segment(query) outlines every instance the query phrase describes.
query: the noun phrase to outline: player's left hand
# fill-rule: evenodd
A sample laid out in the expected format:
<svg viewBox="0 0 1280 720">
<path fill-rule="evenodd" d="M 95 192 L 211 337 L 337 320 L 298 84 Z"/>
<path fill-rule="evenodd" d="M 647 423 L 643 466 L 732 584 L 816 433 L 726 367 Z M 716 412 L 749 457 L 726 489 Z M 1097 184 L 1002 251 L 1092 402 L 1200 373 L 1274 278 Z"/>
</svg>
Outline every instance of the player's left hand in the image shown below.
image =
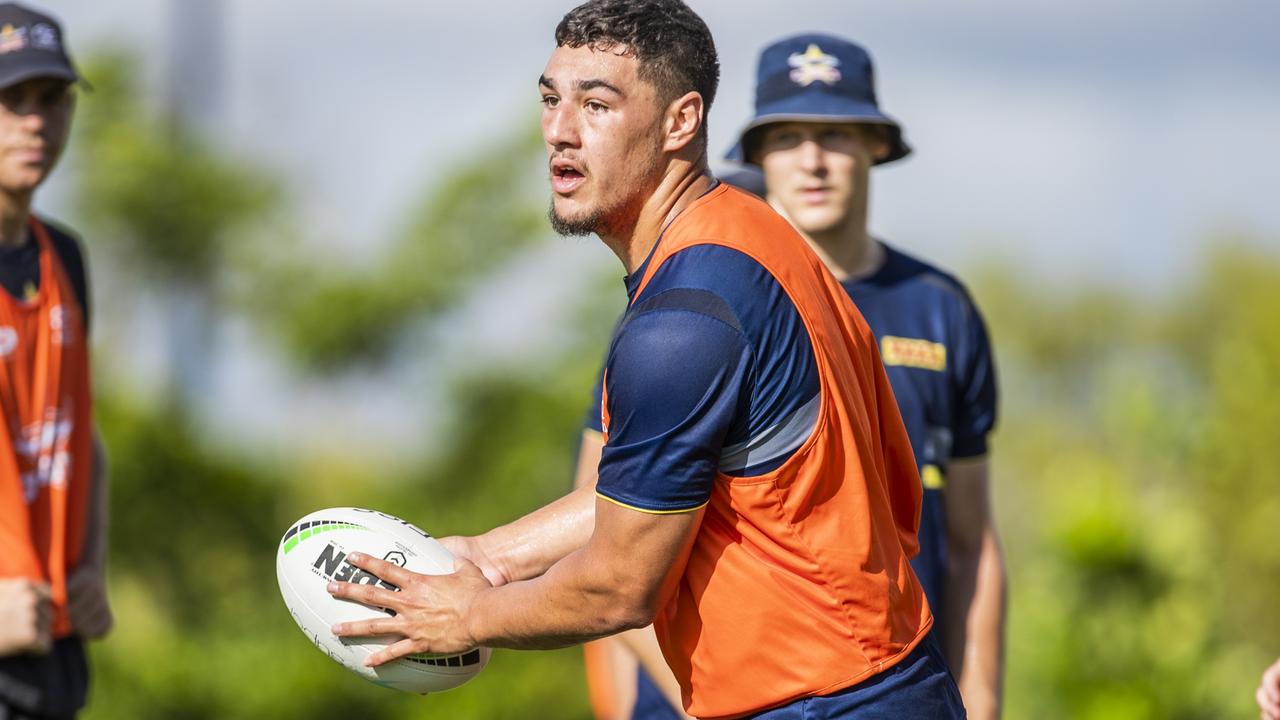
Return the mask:
<svg viewBox="0 0 1280 720">
<path fill-rule="evenodd" d="M 87 562 L 76 568 L 67 579 L 67 609 L 72 627 L 76 634 L 87 639 L 94 639 L 104 637 L 114 625 L 114 619 L 107 594 L 105 578 L 100 568 Z"/>
<path fill-rule="evenodd" d="M 347 556 L 347 562 L 401 589 L 397 592 L 374 585 L 331 581 L 327 589 L 335 597 L 394 611 L 396 616 L 336 624 L 331 630 L 338 637 L 386 635 L 401 635 L 404 639 L 389 645 L 365 660 L 366 666 L 373 667 L 415 653 L 459 653 L 468 651 L 479 645 L 470 633 L 469 618 L 471 605 L 477 596 L 492 587 L 477 566 L 462 558 L 455 559 L 455 573 L 447 575 L 426 575 L 413 572 L 363 553 L 353 552 Z"/>
</svg>

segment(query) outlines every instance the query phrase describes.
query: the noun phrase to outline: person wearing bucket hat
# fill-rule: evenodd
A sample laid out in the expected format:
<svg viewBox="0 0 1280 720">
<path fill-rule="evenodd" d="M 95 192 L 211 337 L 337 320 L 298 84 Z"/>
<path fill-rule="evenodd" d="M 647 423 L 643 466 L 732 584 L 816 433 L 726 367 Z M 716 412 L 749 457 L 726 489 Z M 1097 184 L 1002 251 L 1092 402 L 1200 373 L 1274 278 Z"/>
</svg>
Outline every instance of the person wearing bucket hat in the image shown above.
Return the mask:
<svg viewBox="0 0 1280 720">
<path fill-rule="evenodd" d="M 83 639 L 103 636 L 113 623 L 105 588 L 105 484 L 101 451 L 92 422 L 87 330 L 89 311 L 84 260 L 77 239 L 32 211 L 34 195 L 53 170 L 66 143 L 74 106 L 73 85 L 83 82 L 65 49 L 61 27 L 53 18 L 20 4 L 0 3 L 0 287 L 0 359 L 0 406 L 4 414 L 0 438 L 0 591 L 0 718 L 72 718 L 85 704 L 89 677 Z"/>
<path fill-rule="evenodd" d="M 880 342 L 882 356 L 910 436 L 925 487 L 920 534 L 921 551 L 911 562 L 935 611 L 935 632 L 956 675 L 971 718 L 991 718 L 1000 715 L 1006 571 L 990 507 L 987 436 L 995 424 L 997 391 L 994 360 L 982 317 L 963 285 L 955 277 L 868 234 L 867 227 L 870 168 L 904 158 L 911 152 L 899 123 L 878 106 L 871 55 L 858 44 L 831 35 L 807 34 L 785 38 L 763 49 L 759 62 L 754 112 L 725 158 L 743 166 L 725 179 L 760 195 L 793 223 L 845 288 Z"/>
</svg>

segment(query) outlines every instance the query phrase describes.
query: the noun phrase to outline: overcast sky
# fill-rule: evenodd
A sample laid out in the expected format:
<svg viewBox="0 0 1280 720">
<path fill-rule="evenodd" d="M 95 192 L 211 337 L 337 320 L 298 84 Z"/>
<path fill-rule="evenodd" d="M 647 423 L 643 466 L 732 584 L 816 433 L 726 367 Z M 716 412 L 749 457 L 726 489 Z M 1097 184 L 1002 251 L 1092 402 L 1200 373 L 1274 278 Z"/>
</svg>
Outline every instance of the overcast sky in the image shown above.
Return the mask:
<svg viewBox="0 0 1280 720">
<path fill-rule="evenodd" d="M 783 3 L 693 0 L 717 39 L 723 67 L 721 90 L 710 117 L 713 149 L 726 150 L 751 109 L 755 56 L 762 45 L 783 34 L 820 29 L 854 38 L 870 48 L 877 62 L 882 106 L 901 120 L 917 154 L 874 174 L 873 230 L 893 241 L 959 267 L 990 248 L 1016 252 L 1032 272 L 1069 279 L 1101 271 L 1144 286 L 1164 282 L 1195 258 L 1198 246 L 1214 228 L 1245 229 L 1280 243 L 1280 204 L 1272 199 L 1280 177 L 1280 41 L 1280 3 L 1208 0 L 1044 3 L 980 0 L 963 3 L 790 0 Z M 223 0 L 220 81 L 206 127 L 284 176 L 311 236 L 326 246 L 347 247 L 382 241 L 432 180 L 496 134 L 537 117 L 536 79 L 551 49 L 554 25 L 571 4 L 544 0 L 459 3 L 371 0 L 357 4 L 289 0 Z M 144 57 L 156 91 L 163 90 L 172 55 L 173 0 L 61 0 L 45 4 L 64 20 L 74 49 L 127 45 Z"/>
<path fill-rule="evenodd" d="M 692 0 L 715 34 L 722 62 L 721 88 L 710 118 L 712 150 L 727 150 L 751 109 L 756 52 L 781 35 L 818 30 L 844 35 L 868 46 L 876 60 L 881 105 L 902 122 L 916 154 L 873 174 L 872 229 L 883 238 L 961 271 L 994 254 L 1012 260 L 1037 281 L 1063 286 L 1100 280 L 1174 294 L 1215 230 L 1243 231 L 1280 248 L 1280 140 L 1280 2 L 1232 0 L 1026 2 L 1022 0 L 971 0 L 964 2 L 809 0 L 757 4 L 736 0 Z M 211 18 L 194 14 L 198 26 L 222 28 L 217 41 L 198 52 L 218 91 L 201 88 L 196 105 L 205 130 L 285 179 L 299 219 L 316 248 L 351 255 L 382 246 L 433 181 L 481 148 L 488 138 L 537 120 L 537 79 L 553 46 L 553 27 L 571 4 L 544 0 L 492 2 L 225 0 Z M 420 366 L 389 376 L 349 378 L 320 390 L 298 384 L 279 365 L 242 350 L 254 344 L 247 328 L 227 330 L 221 379 L 228 397 L 219 415 L 246 433 L 292 426 L 314 438 L 337 412 L 386 442 L 413 447 L 427 421 L 421 397 L 434 391 Z M 153 96 L 162 101 L 174 71 L 174 6 L 214 0 L 60 0 L 42 4 L 63 19 L 72 48 L 81 54 L 106 46 L 131 48 L 143 59 Z M 510 292 L 521 293 L 519 281 L 617 261 L 597 244 L 562 240 L 534 260 L 541 272 L 509 274 Z M 499 314 L 477 311 L 465 327 L 467 353 L 517 342 Z M 58 209 L 60 185 L 43 201 Z M 516 323 L 527 332 L 546 323 Z M 564 298 L 543 296 L 547 308 Z M 421 392 L 398 392 L 407 383 Z"/>
</svg>

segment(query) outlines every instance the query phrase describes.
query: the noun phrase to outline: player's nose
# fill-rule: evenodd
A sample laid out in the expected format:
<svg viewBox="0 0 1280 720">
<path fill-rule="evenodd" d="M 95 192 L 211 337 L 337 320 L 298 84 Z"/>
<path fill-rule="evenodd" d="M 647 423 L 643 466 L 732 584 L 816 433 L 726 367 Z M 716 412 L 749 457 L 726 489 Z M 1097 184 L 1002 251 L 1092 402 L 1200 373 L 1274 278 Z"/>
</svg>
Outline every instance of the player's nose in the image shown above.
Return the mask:
<svg viewBox="0 0 1280 720">
<path fill-rule="evenodd" d="M 825 163 L 824 150 L 816 138 L 805 138 L 797 148 L 801 169 L 811 173 L 819 173 L 825 169 Z"/>
<path fill-rule="evenodd" d="M 542 122 L 542 128 L 544 140 L 548 145 L 555 147 L 577 147 L 580 143 L 580 137 L 577 119 L 575 114 L 561 105 L 544 111 Z"/>
</svg>

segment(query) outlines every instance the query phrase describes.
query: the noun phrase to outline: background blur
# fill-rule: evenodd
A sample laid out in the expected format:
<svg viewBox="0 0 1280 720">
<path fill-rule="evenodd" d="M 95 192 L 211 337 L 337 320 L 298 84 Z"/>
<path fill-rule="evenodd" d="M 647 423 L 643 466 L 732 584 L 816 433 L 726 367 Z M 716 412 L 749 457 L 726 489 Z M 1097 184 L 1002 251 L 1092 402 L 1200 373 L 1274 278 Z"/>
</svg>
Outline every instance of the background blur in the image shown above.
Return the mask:
<svg viewBox="0 0 1280 720">
<path fill-rule="evenodd" d="M 568 2 L 319 4 L 302 0 L 61 0 L 42 3 L 59 17 L 94 92 L 81 95 L 73 149 L 37 205 L 81 232 L 92 267 L 98 415 L 112 458 L 111 588 L 119 626 L 92 650 L 95 678 L 88 718 L 588 717 L 578 652 L 498 652 L 484 674 L 462 689 L 422 699 L 375 687 L 341 670 L 302 637 L 279 601 L 272 564 L 276 540 L 291 521 L 318 507 L 353 504 L 389 510 L 439 534 L 481 532 L 567 490 L 578 429 L 609 329 L 624 300 L 617 261 L 597 240 L 559 239 L 549 234 L 535 85 Z M 1037 4 L 992 0 L 964 3 L 692 0 L 716 35 L 724 72 L 710 122 L 713 149 L 727 149 L 750 108 L 756 51 L 778 35 L 821 29 L 865 42 L 877 58 L 881 105 L 903 122 L 916 155 L 874 174 L 872 228 L 881 236 L 961 274 L 991 325 L 1002 377 L 1002 420 L 994 440 L 995 502 L 1011 573 L 1007 700 L 1009 718 L 1253 718 L 1253 689 L 1265 664 L 1280 652 L 1280 510 L 1275 459 L 1280 427 L 1280 168 L 1279 6 L 1266 0 Z"/>
</svg>

